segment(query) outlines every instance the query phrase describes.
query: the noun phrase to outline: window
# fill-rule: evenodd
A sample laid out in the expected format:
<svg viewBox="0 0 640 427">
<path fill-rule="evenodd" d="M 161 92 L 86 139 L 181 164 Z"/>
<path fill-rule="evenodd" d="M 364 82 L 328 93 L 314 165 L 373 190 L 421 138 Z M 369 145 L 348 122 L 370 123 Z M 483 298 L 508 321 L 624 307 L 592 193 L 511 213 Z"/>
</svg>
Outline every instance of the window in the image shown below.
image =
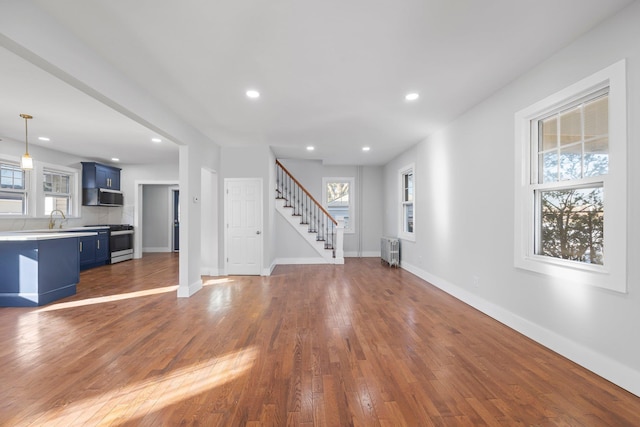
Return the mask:
<svg viewBox="0 0 640 427">
<path fill-rule="evenodd" d="M 516 114 L 516 168 L 521 181 L 516 184 L 516 239 L 515 264 L 519 267 L 620 291 L 626 291 L 626 106 L 625 65 L 622 61 Z"/>
<path fill-rule="evenodd" d="M 344 233 L 354 233 L 354 178 L 348 177 L 346 178 L 323 178 L 323 205 L 328 212 L 335 218 L 344 217 Z"/>
<path fill-rule="evenodd" d="M 44 215 L 48 215 L 55 210 L 60 210 L 66 215 L 72 214 L 72 179 L 70 174 L 52 170 L 44 169 L 43 174 L 44 211 Z"/>
<path fill-rule="evenodd" d="M 18 164 L 12 164 L 8 162 L 0 162 L 0 215 L 27 215 L 27 185 L 25 172 L 20 168 Z"/>
<path fill-rule="evenodd" d="M 63 212 L 66 217 L 75 217 L 79 215 L 79 205 L 80 183 L 78 170 L 60 165 L 48 164 L 39 161 L 34 162 L 34 169 L 30 172 L 23 171 L 19 165 L 19 159 L 8 158 L 0 161 L 0 217 L 19 216 L 33 218 L 49 216 L 52 211 L 57 209 Z"/>
<path fill-rule="evenodd" d="M 413 164 L 400 169 L 400 185 L 401 195 L 400 216 L 401 220 L 400 227 L 399 236 L 404 239 L 415 240 L 414 220 L 415 216 L 415 211 L 414 207 L 415 203 L 415 189 L 414 166 Z"/>
<path fill-rule="evenodd" d="M 608 172 L 608 87 L 545 117 L 533 119 L 532 145 L 536 147 L 536 155 L 531 157 L 533 175 L 531 179 L 537 217 L 535 228 L 535 254 L 603 266 L 604 220 L 604 179 Z"/>
</svg>

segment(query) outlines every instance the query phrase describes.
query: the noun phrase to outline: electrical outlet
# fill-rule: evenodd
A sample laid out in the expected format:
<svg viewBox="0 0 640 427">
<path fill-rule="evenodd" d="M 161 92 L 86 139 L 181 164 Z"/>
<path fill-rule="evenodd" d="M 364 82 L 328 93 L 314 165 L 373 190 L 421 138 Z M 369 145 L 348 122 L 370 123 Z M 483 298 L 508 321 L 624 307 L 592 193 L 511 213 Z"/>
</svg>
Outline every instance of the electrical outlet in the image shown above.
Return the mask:
<svg viewBox="0 0 640 427">
<path fill-rule="evenodd" d="M 474 275 L 472 278 L 473 287 L 478 288 L 479 286 L 479 277 Z"/>
</svg>

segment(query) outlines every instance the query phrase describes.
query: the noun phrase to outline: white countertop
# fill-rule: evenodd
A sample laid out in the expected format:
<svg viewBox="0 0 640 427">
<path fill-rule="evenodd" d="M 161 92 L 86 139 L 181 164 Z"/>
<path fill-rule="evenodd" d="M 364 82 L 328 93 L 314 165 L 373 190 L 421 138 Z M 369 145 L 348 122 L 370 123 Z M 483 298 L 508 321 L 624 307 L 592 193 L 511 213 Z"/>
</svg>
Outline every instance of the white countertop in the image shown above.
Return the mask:
<svg viewBox="0 0 640 427">
<path fill-rule="evenodd" d="M 0 242 L 5 241 L 23 241 L 44 240 L 79 237 L 92 236 L 98 235 L 96 234 L 98 233 L 89 231 L 83 232 L 64 231 L 64 229 L 50 230 L 27 230 L 23 231 L 1 232 L 0 235 Z M 75 229 L 84 229 L 84 227 L 79 227 Z"/>
</svg>

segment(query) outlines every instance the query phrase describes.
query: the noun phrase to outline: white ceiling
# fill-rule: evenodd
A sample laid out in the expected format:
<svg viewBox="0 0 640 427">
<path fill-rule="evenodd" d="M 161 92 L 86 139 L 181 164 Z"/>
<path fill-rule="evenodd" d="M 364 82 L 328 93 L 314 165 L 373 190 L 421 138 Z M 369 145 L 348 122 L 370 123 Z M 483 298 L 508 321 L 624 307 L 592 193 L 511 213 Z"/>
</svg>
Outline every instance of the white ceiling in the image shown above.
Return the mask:
<svg viewBox="0 0 640 427">
<path fill-rule="evenodd" d="M 115 163 L 111 160 L 114 156 L 126 163 L 172 163 L 178 160 L 178 146 L 171 142 L 153 143 L 150 139 L 159 136 L 151 131 L 55 77 L 38 68 L 7 50 L 0 47 L 0 130 L 0 139 L 25 142 L 25 122 L 19 115 L 25 113 L 35 117 L 28 122 L 29 146 L 36 145 L 102 162 Z M 47 137 L 51 140 L 47 142 L 40 141 L 37 137 Z"/>
<path fill-rule="evenodd" d="M 409 0 L 393 1 L 361 0 L 272 0 L 186 0 L 178 1 L 35 0 L 36 4 L 114 67 L 188 123 L 221 146 L 268 144 L 278 157 L 317 158 L 329 164 L 382 164 L 421 140 L 632 1 L 628 0 L 547 0 L 525 1 L 501 0 Z M 148 161 L 159 162 L 177 157 L 177 150 L 169 144 L 149 147 L 154 133 L 3 49 L 0 53 L 0 138 L 23 140 L 25 126 L 17 114 L 28 113 L 36 117 L 30 124 L 31 141 L 40 134 L 51 135 L 53 148 L 100 160 L 118 156 L 126 163 L 142 163 L 152 154 Z M 243 93 L 250 88 L 260 90 L 261 98 L 249 101 Z M 404 101 L 405 93 L 420 92 L 420 99 L 411 103 Z M 317 147 L 313 154 L 305 150 L 307 144 Z M 360 151 L 364 145 L 372 147 L 368 154 Z"/>
</svg>

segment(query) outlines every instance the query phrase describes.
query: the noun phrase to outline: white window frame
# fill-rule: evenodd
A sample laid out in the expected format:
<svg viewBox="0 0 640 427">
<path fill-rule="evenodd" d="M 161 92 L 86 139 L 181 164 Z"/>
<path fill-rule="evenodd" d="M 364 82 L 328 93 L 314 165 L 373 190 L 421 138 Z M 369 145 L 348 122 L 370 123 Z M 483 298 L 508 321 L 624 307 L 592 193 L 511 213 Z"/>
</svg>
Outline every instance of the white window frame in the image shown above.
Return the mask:
<svg viewBox="0 0 640 427">
<path fill-rule="evenodd" d="M 355 233 L 355 224 L 356 220 L 355 215 L 356 195 L 355 188 L 355 177 L 323 177 L 322 182 L 322 205 L 329 213 L 329 209 L 327 205 L 327 184 L 336 182 L 341 183 L 345 182 L 349 184 L 349 207 L 348 211 L 349 219 L 348 224 L 345 224 L 344 233 L 347 234 L 351 234 Z"/>
<path fill-rule="evenodd" d="M 10 193 L 23 194 L 25 207 L 23 213 L 19 214 L 4 213 L 0 213 L 0 218 L 15 218 L 22 217 L 20 218 L 28 217 L 30 209 L 30 196 L 31 192 L 30 181 L 30 171 L 23 171 L 24 175 L 24 190 L 6 189 L 0 188 L 0 191 L 5 191 Z M 0 159 L 1 164 L 2 163 L 19 168 L 20 168 L 20 163 L 19 159 L 15 159 L 4 157 Z"/>
<path fill-rule="evenodd" d="M 76 198 L 73 196 L 77 193 L 74 188 L 74 184 L 76 180 L 73 172 L 60 170 L 60 167 L 43 167 L 40 174 L 40 184 L 42 188 L 42 214 L 47 215 L 52 214 L 46 210 L 46 197 L 64 197 L 68 198 L 68 211 L 64 212 L 65 216 L 73 216 L 75 212 Z M 61 176 L 67 176 L 69 180 L 69 193 L 60 193 L 53 191 L 46 191 L 44 188 L 44 174 L 53 174 Z"/>
<path fill-rule="evenodd" d="M 25 172 L 26 213 L 22 214 L 0 214 L 0 219 L 8 218 L 47 218 L 50 216 L 45 214 L 45 194 L 42 183 L 43 178 L 43 174 L 45 170 L 58 172 L 68 174 L 71 180 L 70 184 L 71 198 L 71 211 L 67 218 L 80 218 L 81 184 L 80 171 L 77 169 L 49 163 L 34 161 L 34 169 Z M 1 155 L 1 160 L 6 163 L 19 166 L 21 160 L 12 156 Z"/>
<path fill-rule="evenodd" d="M 65 174 L 70 176 L 71 210 L 68 215 L 65 213 L 66 218 L 80 218 L 81 185 L 80 172 L 78 169 L 42 162 L 34 162 L 34 168 L 32 172 L 33 176 L 38 178 L 32 187 L 35 198 L 34 202 L 35 208 L 34 217 L 44 217 L 48 218 L 50 215 L 45 213 L 45 200 L 46 194 L 43 187 L 43 178 L 45 171 L 57 173 Z"/>
<path fill-rule="evenodd" d="M 591 285 L 623 293 L 627 292 L 627 236 L 627 122 L 626 61 L 622 60 L 520 111 L 515 114 L 515 181 L 514 237 L 514 263 L 516 267 L 573 282 Z M 604 265 L 596 265 L 564 260 L 535 254 L 536 206 L 534 194 L 537 183 L 532 181 L 532 145 L 538 142 L 533 140 L 535 131 L 532 127 L 532 122 L 548 113 L 608 87 L 609 98 L 609 173 L 596 179 L 603 184 L 605 205 L 604 226 Z"/>
<path fill-rule="evenodd" d="M 399 222 L 398 237 L 405 240 L 416 241 L 416 188 L 417 184 L 416 180 L 415 163 L 412 163 L 399 169 L 398 173 L 399 185 Z M 413 201 L 406 201 L 404 194 L 404 177 L 410 173 L 413 175 Z M 407 226 L 404 215 L 405 206 L 409 204 L 413 205 L 413 231 L 411 232 L 407 231 Z"/>
</svg>

